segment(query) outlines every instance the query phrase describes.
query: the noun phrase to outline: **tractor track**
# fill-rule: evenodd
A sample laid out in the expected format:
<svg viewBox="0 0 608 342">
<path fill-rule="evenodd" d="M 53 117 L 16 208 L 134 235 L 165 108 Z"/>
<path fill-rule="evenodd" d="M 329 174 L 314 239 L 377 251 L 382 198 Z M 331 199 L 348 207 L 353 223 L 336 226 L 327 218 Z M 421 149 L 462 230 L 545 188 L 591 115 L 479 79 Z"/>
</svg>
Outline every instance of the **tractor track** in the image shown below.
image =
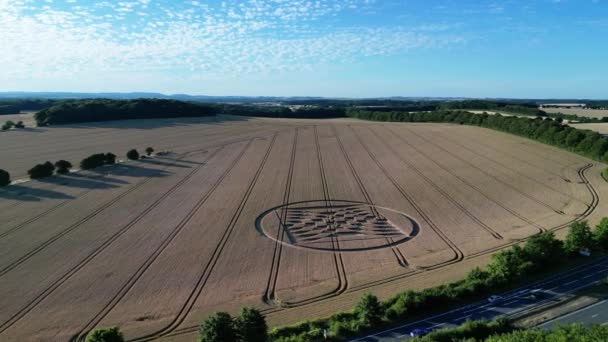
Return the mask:
<svg viewBox="0 0 608 342">
<path fill-rule="evenodd" d="M 425 155 L 422 151 L 412 144 L 406 141 L 403 137 L 396 133 L 392 130 L 386 126 L 386 128 L 389 132 L 409 146 L 435 165 L 470 187 L 482 196 L 496 205 L 508 212 L 512 215 L 529 224 L 539 230 L 540 233 L 546 230 L 545 228 L 523 216 L 515 211 L 511 209 L 497 200 L 484 193 L 480 188 L 472 184 L 468 181 L 462 177 L 456 174 L 452 171 L 446 167 L 445 167 L 434 160 L 425 156 Z"/>
<path fill-rule="evenodd" d="M 282 242 L 285 234 L 283 229 L 278 228 L 276 238 L 278 242 L 274 242 L 274 247 L 271 267 L 265 291 L 262 300 L 265 303 L 272 306 L 276 306 L 276 286 L 278 281 L 280 261 L 282 253 L 283 244 Z M 282 203 L 289 203 L 296 154 L 298 133 L 300 129 L 296 128 L 295 130 L 290 157 L 288 172 Z M 286 219 L 287 211 L 288 210 L 282 209 L 279 225 L 283 225 Z"/>
<path fill-rule="evenodd" d="M 384 145 L 404 164 L 408 166 L 419 176 L 424 179 L 427 184 L 428 184 L 445 197 L 451 203 L 458 208 L 468 217 L 496 239 L 501 240 L 505 238 L 502 235 L 486 224 L 457 201 L 443 189 L 436 184 L 413 164 L 398 154 L 399 153 L 372 129 L 374 128 L 367 127 L 368 130 Z M 358 136 L 354 128 L 349 125 L 349 126 L 353 131 Z"/>
<path fill-rule="evenodd" d="M 128 341 L 147 341 L 156 339 L 164 336 L 174 331 L 184 321 L 199 297 L 216 265 L 218 260 L 232 233 L 248 200 L 267 161 L 278 134 L 276 131 L 262 159 L 258 168 L 246 191 L 221 238 L 213 252 L 209 261 L 205 266 L 197 282 L 188 297 L 171 322 L 164 327 L 154 332 L 138 337 L 134 338 Z"/>
<path fill-rule="evenodd" d="M 0 270 L 0 277 L 4 276 L 7 273 L 43 250 L 54 242 L 72 231 L 76 230 L 78 228 L 100 213 L 114 204 L 124 197 L 138 189 L 156 177 L 147 177 L 128 189 L 96 209 L 91 213 L 76 222 L 53 236 L 13 262 Z M 181 154 L 180 160 L 186 157 L 189 153 Z M 161 169 L 163 170 L 171 166 Z"/>
<path fill-rule="evenodd" d="M 451 241 L 422 209 L 418 205 L 411 196 L 407 194 L 407 193 L 388 171 L 378 160 L 375 155 L 371 152 L 366 144 L 355 134 L 356 139 L 374 162 L 387 178 L 393 185 L 424 220 L 429 226 L 452 251 L 454 253 L 454 257 L 450 260 L 429 267 L 425 267 L 422 269 L 430 269 L 451 264 L 460 261 L 464 259 L 464 253 L 460 250 L 456 244 Z"/>
<path fill-rule="evenodd" d="M 226 169 L 195 205 L 171 231 L 161 243 L 146 260 L 120 288 L 116 294 L 112 298 L 88 323 L 69 340 L 72 341 L 84 341 L 88 332 L 94 328 L 124 297 L 135 284 L 143 275 L 166 248 L 177 236 L 191 219 L 198 211 L 219 186 L 228 174 L 234 167 L 250 147 L 252 143 L 255 139 L 251 139 L 229 165 Z"/>
<path fill-rule="evenodd" d="M 488 172 L 461 157 L 456 154 L 452 153 L 448 150 L 436 143 L 431 141 L 423 136 L 408 129 L 408 131 L 417 136 L 421 139 L 445 152 L 446 153 L 484 174 L 499 183 L 503 184 L 503 185 L 524 197 L 556 213 L 562 215 L 566 215 L 563 211 L 552 206 L 518 189 L 512 185 L 502 180 Z"/>
<path fill-rule="evenodd" d="M 206 164 L 203 163 L 196 167 L 177 183 L 137 216 L 108 239 L 101 245 L 94 250 L 77 264 L 47 287 L 39 294 L 9 319 L 0 325 L 0 333 L 6 330 L 33 309 L 39 303 L 60 287 L 64 283 L 92 260 L 121 236 L 125 233 L 148 213 L 161 203 L 167 197 L 176 190 Z M 221 151 L 221 147 L 205 159 L 208 160 Z"/>
<path fill-rule="evenodd" d="M 360 190 L 368 204 L 372 205 L 371 209 L 374 214 L 379 218 L 379 214 L 373 206 L 374 204 L 358 173 L 354 167 L 353 163 L 345 149 L 341 139 L 334 125 L 331 126 L 331 127 L 337 142 L 351 172 L 357 183 Z M 391 249 L 399 265 L 406 268 L 410 266 L 408 262 L 398 247 L 392 246 Z M 390 238 L 387 237 L 386 239 L 389 244 L 394 244 L 394 241 Z"/>
</svg>

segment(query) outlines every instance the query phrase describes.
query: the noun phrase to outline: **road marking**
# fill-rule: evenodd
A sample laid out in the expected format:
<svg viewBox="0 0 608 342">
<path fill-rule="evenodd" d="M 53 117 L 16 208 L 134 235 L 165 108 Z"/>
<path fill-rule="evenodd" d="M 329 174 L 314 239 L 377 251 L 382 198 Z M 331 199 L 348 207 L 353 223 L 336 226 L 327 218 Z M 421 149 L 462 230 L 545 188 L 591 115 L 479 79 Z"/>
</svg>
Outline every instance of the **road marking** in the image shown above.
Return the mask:
<svg viewBox="0 0 608 342">
<path fill-rule="evenodd" d="M 600 314 L 595 314 L 590 317 L 593 318 L 594 318 L 598 316 Z"/>
<path fill-rule="evenodd" d="M 585 279 L 596 276 L 595 274 L 590 274 L 588 275 L 587 275 L 581 278 Z"/>
<path fill-rule="evenodd" d="M 542 324 L 538 325 L 538 327 L 546 326 L 553 322 L 576 314 L 580 312 L 591 308 L 605 303 L 608 300 L 606 299 L 599 302 L 593 304 L 586 307 L 581 308 L 575 311 L 568 313 L 568 314 L 557 317 Z"/>
<path fill-rule="evenodd" d="M 568 286 L 569 285 L 575 283 L 579 281 L 580 280 L 576 279 L 574 280 L 563 284 L 564 286 Z"/>
<path fill-rule="evenodd" d="M 456 322 L 467 319 L 467 318 L 471 317 L 471 315 L 468 315 L 461 317 L 457 319 L 454 319 L 453 322 Z"/>
</svg>

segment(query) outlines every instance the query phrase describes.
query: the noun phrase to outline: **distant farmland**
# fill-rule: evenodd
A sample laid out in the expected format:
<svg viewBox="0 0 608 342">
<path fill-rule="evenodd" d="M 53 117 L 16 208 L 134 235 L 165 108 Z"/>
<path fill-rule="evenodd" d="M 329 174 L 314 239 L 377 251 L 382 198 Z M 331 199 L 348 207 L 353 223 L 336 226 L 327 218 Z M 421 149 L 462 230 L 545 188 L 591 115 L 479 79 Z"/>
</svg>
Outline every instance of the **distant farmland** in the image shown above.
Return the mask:
<svg viewBox="0 0 608 342">
<path fill-rule="evenodd" d="M 555 113 L 572 114 L 583 117 L 597 118 L 608 117 L 608 110 L 604 109 L 604 110 L 599 109 L 597 110 L 593 109 L 571 108 L 542 108 L 543 111 L 550 113 Z"/>
<path fill-rule="evenodd" d="M 188 119 L 150 120 L 60 127 L 1 134 L 4 167 L 18 176 L 36 162 L 64 158 L 75 162 L 93 152 L 124 153 L 128 148 L 152 146 L 173 151 L 170 155 L 0 189 L 0 341 L 55 341 L 81 340 L 93 328 L 118 325 L 131 342 L 161 338 L 174 341 L 192 341 L 200 320 L 216 310 L 235 311 L 243 305 L 259 307 L 272 323 L 291 323 L 350 306 L 365 290 L 388 296 L 391 291 L 442 282 L 449 276 L 459 277 L 494 251 L 544 230 L 560 230 L 575 220 L 597 220 L 605 211 L 606 183 L 600 176 L 601 164 L 549 146 L 483 128 L 443 124 L 382 124 L 351 120 Z"/>
</svg>

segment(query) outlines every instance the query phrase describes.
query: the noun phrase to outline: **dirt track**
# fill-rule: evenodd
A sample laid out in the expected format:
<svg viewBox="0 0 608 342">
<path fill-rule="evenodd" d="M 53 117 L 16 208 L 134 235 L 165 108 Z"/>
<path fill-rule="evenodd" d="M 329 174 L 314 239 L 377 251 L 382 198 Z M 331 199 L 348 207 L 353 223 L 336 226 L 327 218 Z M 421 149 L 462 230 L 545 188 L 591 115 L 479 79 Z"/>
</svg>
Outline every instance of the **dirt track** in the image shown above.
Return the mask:
<svg viewBox="0 0 608 342">
<path fill-rule="evenodd" d="M 583 219 L 598 220 L 605 208 L 606 183 L 598 176 L 603 165 L 540 143 L 480 128 L 440 124 L 385 124 L 346 120 L 287 120 L 224 118 L 220 121 L 205 119 L 153 120 L 125 122 L 132 129 L 117 128 L 114 122 L 78 127 L 43 128 L 38 131 L 10 132 L 1 136 L 4 167 L 16 175 L 37 160 L 76 159 L 91 153 L 149 146 L 175 151 L 172 155 L 9 187 L 0 191 L 0 297 L 0 341 L 44 340 L 55 341 L 79 340 L 94 327 L 119 325 L 129 340 L 192 340 L 196 326 L 208 313 L 219 310 L 237 311 L 241 305 L 253 305 L 265 311 L 271 323 L 288 323 L 350 307 L 361 293 L 370 290 L 384 296 L 408 288 L 417 288 L 460 277 L 469 267 L 486 262 L 489 253 L 543 230 L 562 230 L 570 221 Z"/>
</svg>

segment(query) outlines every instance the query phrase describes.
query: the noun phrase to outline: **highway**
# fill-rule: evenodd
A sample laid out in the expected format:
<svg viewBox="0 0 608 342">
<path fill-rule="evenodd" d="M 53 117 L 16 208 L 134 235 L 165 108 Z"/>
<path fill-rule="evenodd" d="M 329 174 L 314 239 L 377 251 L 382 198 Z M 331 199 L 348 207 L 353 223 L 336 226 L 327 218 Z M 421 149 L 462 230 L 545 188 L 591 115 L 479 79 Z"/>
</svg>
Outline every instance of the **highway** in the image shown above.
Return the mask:
<svg viewBox="0 0 608 342">
<path fill-rule="evenodd" d="M 586 324 L 608 324 L 608 300 L 604 300 L 599 302 L 572 312 L 540 325 L 538 327 L 550 329 L 558 325 L 584 322 Z"/>
<path fill-rule="evenodd" d="M 608 276 L 608 257 L 602 257 L 587 265 L 555 275 L 522 288 L 499 294 L 503 299 L 491 303 L 487 300 L 480 301 L 475 303 L 417 321 L 408 323 L 369 335 L 351 340 L 361 342 L 384 341 L 401 341 L 409 339 L 410 332 L 415 329 L 425 328 L 436 329 L 456 326 L 467 320 L 485 319 L 490 320 L 502 316 L 512 317 L 568 298 L 574 292 L 594 284 Z M 567 315 L 555 321 L 565 323 L 570 321 L 560 321 L 571 318 L 576 321 L 580 319 L 587 321 L 586 317 L 590 317 L 597 314 L 594 318 L 604 317 L 599 320 L 607 320 L 608 305 L 604 302 L 590 309 L 597 308 L 598 312 L 593 311 L 581 310 L 579 315 Z M 540 295 L 532 297 L 532 290 L 540 290 Z M 600 312 L 603 308 L 604 315 Z"/>
</svg>

